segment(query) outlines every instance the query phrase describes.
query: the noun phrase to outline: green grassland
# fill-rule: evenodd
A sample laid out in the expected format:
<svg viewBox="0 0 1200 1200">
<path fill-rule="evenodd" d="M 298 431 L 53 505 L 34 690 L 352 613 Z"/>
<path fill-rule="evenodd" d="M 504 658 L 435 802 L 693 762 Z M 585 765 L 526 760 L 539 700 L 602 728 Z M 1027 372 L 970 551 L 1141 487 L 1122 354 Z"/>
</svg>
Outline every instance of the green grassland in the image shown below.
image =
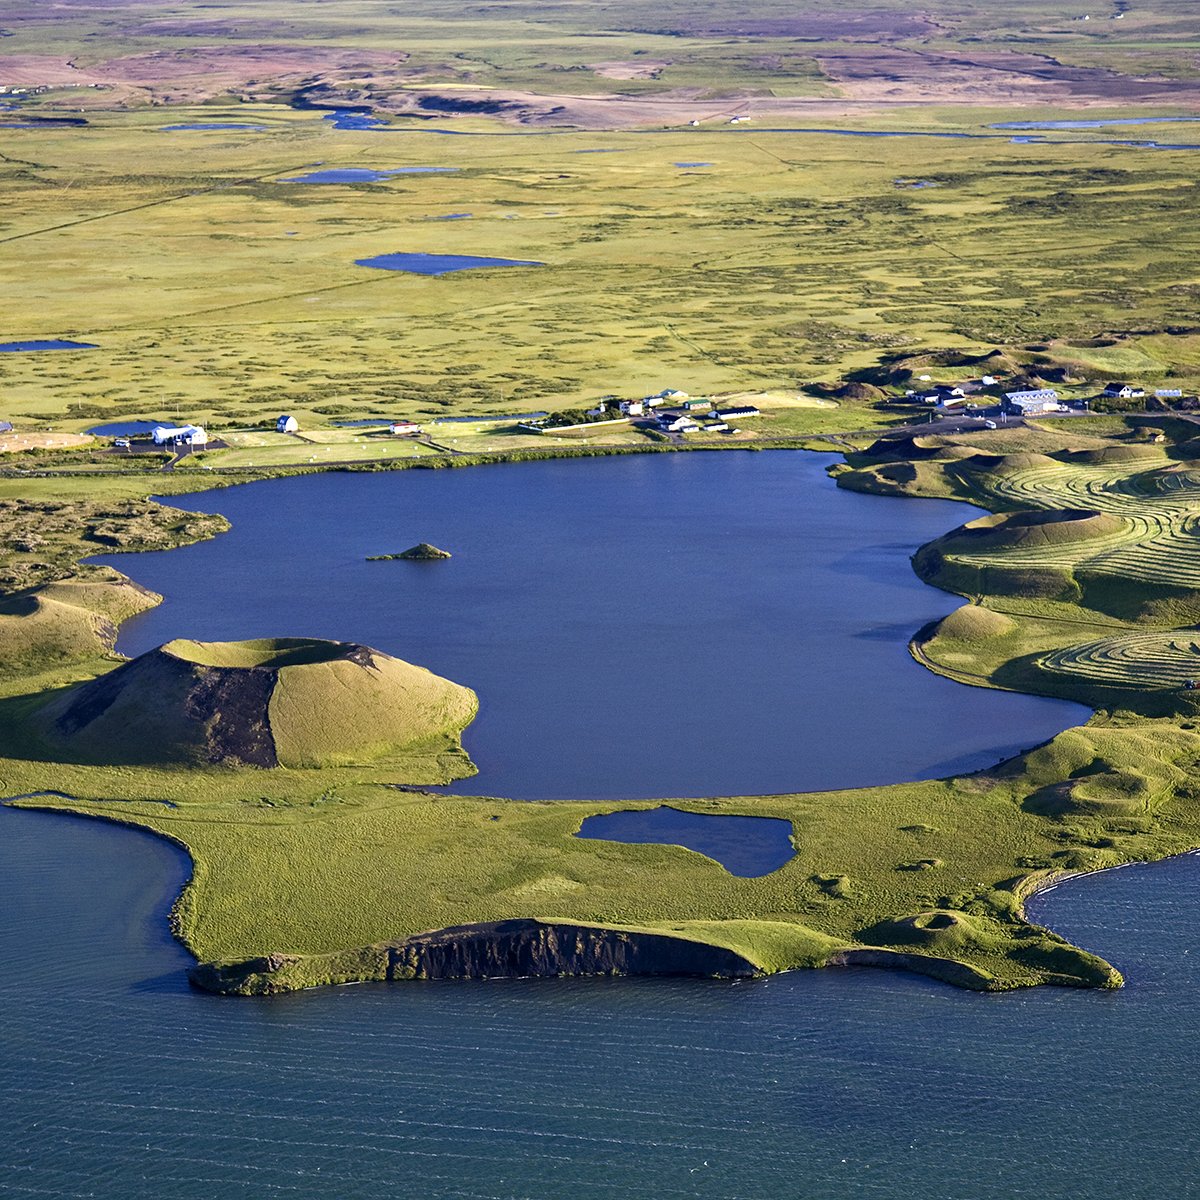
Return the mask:
<svg viewBox="0 0 1200 1200">
<path fill-rule="evenodd" d="M 309 430 L 335 418 L 496 414 L 578 406 L 603 394 L 642 395 L 671 385 L 696 394 L 771 390 L 880 374 L 894 358 L 950 350 L 968 358 L 998 350 L 1096 382 L 1117 373 L 1200 391 L 1200 338 L 1187 324 L 1196 297 L 1195 152 L 1143 151 L 1100 145 L 1086 132 L 1078 144 L 1014 145 L 1007 140 L 863 139 L 736 129 L 641 133 L 478 132 L 473 136 L 432 136 L 411 120 L 393 134 L 338 131 L 317 115 L 264 105 L 92 113 L 88 129 L 4 131 L 0 239 L 9 290 L 23 299 L 6 323 L 6 337 L 71 337 L 100 344 L 89 352 L 0 355 L 0 414 L 27 428 L 83 429 L 99 420 L 138 416 L 203 420 L 216 431 L 243 429 L 287 409 Z M 538 260 L 547 266 L 424 277 L 355 266 L 355 259 L 400 249 Z M 424 165 L 459 168 L 448 174 L 395 176 L 383 184 L 314 186 L 282 182 L 318 162 L 327 167 Z M 843 412 L 788 413 L 789 434 L 871 425 L 870 403 L 843 399 Z M 227 119 L 261 121 L 268 132 L 160 132 L 166 123 Z M 981 132 L 979 115 L 956 112 L 935 127 Z M 915 177 L 939 184 L 917 191 L 895 182 Z M 711 169 L 677 169 L 682 161 L 711 161 Z M 889 125 L 915 128 L 912 113 Z"/>
</svg>

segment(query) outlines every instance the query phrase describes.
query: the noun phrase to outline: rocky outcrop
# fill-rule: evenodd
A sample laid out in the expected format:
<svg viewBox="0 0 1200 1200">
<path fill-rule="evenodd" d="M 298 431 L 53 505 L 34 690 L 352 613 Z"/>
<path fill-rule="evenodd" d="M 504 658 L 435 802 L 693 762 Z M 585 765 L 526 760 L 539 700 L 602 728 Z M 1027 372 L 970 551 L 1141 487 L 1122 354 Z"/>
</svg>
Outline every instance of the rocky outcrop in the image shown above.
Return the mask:
<svg viewBox="0 0 1200 1200">
<path fill-rule="evenodd" d="M 747 978 L 763 973 L 753 962 L 731 950 L 667 935 L 530 919 L 515 920 L 452 927 L 413 936 L 400 942 L 325 956 L 298 956 L 274 954 L 226 964 L 200 963 L 188 973 L 196 987 L 223 994 L 262 995 L 327 984 L 369 980 L 468 979 L 534 977 L 639 975 Z"/>
</svg>

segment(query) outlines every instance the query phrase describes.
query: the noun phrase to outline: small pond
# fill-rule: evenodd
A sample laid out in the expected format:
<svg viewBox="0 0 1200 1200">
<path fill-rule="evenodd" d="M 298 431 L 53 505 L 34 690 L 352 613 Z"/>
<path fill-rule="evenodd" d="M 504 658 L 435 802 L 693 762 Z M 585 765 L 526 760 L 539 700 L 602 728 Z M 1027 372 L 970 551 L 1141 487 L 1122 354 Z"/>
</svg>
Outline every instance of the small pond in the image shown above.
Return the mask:
<svg viewBox="0 0 1200 1200">
<path fill-rule="evenodd" d="M 280 182 L 310 184 L 353 184 L 385 181 L 395 175 L 452 173 L 460 169 L 456 167 L 422 166 L 405 166 L 389 169 L 347 168 L 333 168 L 317 171 L 300 176 L 284 178 Z"/>
<path fill-rule="evenodd" d="M 126 437 L 149 434 L 157 427 L 164 424 L 172 424 L 176 422 L 161 420 L 124 420 L 99 425 L 88 429 L 87 432 L 95 436 Z"/>
<path fill-rule="evenodd" d="M 324 114 L 323 119 L 332 123 L 335 129 L 345 131 L 352 131 L 375 130 L 386 126 L 386 122 L 371 115 L 370 110 L 337 109 Z"/>
<path fill-rule="evenodd" d="M 710 162 L 696 161 L 683 161 L 673 163 L 678 168 L 701 168 L 710 167 L 714 164 Z"/>
<path fill-rule="evenodd" d="M 625 810 L 586 817 L 576 837 L 634 844 L 661 844 L 679 846 L 716 860 L 732 875 L 749 878 L 762 876 L 779 869 L 794 857 L 791 822 L 780 818 L 696 813 L 665 806 L 645 810 Z"/>
<path fill-rule="evenodd" d="M 35 339 L 0 343 L 0 353 L 60 351 L 93 349 L 99 347 L 95 344 L 61 339 Z"/>
<path fill-rule="evenodd" d="M 430 276 L 437 276 L 465 270 L 499 267 L 538 267 L 546 265 L 540 262 L 464 255 L 397 252 L 356 260 L 357 265 L 385 270 L 406 272 Z"/>
</svg>

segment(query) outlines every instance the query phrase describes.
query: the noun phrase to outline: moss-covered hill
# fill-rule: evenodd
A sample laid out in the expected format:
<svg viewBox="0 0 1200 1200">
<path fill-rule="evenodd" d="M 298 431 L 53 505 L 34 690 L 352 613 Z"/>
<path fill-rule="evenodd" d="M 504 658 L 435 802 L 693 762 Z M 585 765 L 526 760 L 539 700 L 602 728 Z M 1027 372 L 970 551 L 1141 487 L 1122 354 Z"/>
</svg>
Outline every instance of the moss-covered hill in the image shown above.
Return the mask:
<svg viewBox="0 0 1200 1200">
<path fill-rule="evenodd" d="M 478 707 L 472 691 L 386 654 L 355 644 L 293 638 L 224 643 L 175 640 L 97 678 L 55 694 L 33 712 L 28 725 L 43 753 L 58 760 L 102 764 L 195 764 L 308 767 L 369 762 L 442 741 L 453 744 Z"/>
</svg>

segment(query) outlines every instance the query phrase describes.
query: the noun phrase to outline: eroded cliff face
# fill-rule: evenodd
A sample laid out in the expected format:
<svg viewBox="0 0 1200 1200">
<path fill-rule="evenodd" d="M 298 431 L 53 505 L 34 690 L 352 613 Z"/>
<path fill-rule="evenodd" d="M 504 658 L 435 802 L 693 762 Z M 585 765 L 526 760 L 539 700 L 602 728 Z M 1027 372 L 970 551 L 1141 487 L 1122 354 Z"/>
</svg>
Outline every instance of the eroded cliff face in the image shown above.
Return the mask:
<svg viewBox="0 0 1200 1200">
<path fill-rule="evenodd" d="M 372 980 L 455 979 L 617 975 L 673 975 L 740 979 L 763 974 L 751 961 L 730 950 L 670 936 L 526 919 L 453 927 L 415 936 L 400 942 L 323 956 L 270 955 L 228 964 L 200 963 L 188 973 L 196 987 L 223 994 L 263 995 L 328 984 Z"/>
</svg>

